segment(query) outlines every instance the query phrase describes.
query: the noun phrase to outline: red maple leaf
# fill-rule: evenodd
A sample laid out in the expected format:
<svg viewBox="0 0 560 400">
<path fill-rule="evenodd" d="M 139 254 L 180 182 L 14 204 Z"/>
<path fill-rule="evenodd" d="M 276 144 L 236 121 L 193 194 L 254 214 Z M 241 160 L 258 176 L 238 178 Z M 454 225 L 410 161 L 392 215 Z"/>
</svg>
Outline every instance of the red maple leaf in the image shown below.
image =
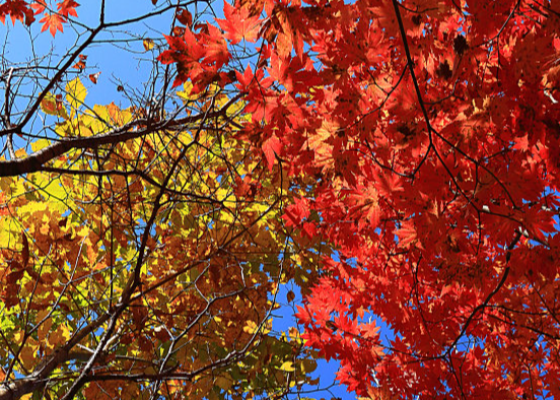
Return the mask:
<svg viewBox="0 0 560 400">
<path fill-rule="evenodd" d="M 44 12 L 46 7 L 44 0 L 38 0 L 33 3 L 29 6 L 34 10 L 34 14 L 36 15 Z"/>
<path fill-rule="evenodd" d="M 310 215 L 309 204 L 309 200 L 302 198 L 294 198 L 294 204 L 289 205 L 286 209 L 285 213 L 282 218 L 286 220 L 286 227 L 297 226 Z"/>
<path fill-rule="evenodd" d="M 8 0 L 1 4 L 0 5 L 0 22 L 5 23 L 5 19 L 6 15 L 10 16 L 13 24 L 18 20 L 23 21 L 29 26 L 34 20 L 33 12 L 32 12 L 27 3 L 23 0 Z"/>
<path fill-rule="evenodd" d="M 61 15 L 54 13 L 46 13 L 40 21 L 43 25 L 41 31 L 43 32 L 48 29 L 54 38 L 57 31 L 63 32 L 63 28 L 62 23 L 66 21 Z"/>
<path fill-rule="evenodd" d="M 260 21 L 258 15 L 250 16 L 248 8 L 237 9 L 229 4 L 228 2 L 224 2 L 224 13 L 225 19 L 218 19 L 216 20 L 220 26 L 226 33 L 225 37 L 229 40 L 232 45 L 239 43 L 243 38 L 249 42 L 255 42 L 257 38 L 260 27 Z"/>
<path fill-rule="evenodd" d="M 60 14 L 67 18 L 70 15 L 78 18 L 77 11 L 74 9 L 80 5 L 75 1 L 73 0 L 65 0 L 62 2 L 57 4 L 57 7 Z"/>
<path fill-rule="evenodd" d="M 263 151 L 265 156 L 268 163 L 269 170 L 271 171 L 273 167 L 276 155 L 279 155 L 282 148 L 281 143 L 276 136 L 272 136 L 264 142 L 262 146 Z"/>
</svg>

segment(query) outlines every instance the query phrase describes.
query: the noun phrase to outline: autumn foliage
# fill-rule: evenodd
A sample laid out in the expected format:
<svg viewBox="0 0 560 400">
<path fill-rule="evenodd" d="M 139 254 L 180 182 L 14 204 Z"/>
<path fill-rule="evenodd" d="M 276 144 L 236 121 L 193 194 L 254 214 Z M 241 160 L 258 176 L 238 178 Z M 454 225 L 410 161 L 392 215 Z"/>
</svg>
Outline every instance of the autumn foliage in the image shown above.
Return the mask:
<svg viewBox="0 0 560 400">
<path fill-rule="evenodd" d="M 340 260 L 324 259 L 321 266 L 322 275 L 300 309 L 299 318 L 304 323 L 306 344 L 320 350 L 320 355 L 341 361 L 338 379 L 360 395 L 373 398 L 405 397 L 502 398 L 558 397 L 558 243 L 556 219 L 560 128 L 557 102 L 559 3 L 526 1 L 371 1 L 348 4 L 342 1 L 240 2 L 235 12 L 225 8 L 232 19 L 243 18 L 248 24 L 220 24 L 230 42 L 255 39 L 251 16 L 260 16 L 257 62 L 236 73 L 236 86 L 244 95 L 253 120 L 244 126 L 243 135 L 260 146 L 271 167 L 275 161 L 271 152 L 289 166 L 290 176 L 313 181 L 311 190 L 302 184 L 299 195 L 285 213 L 286 226 L 294 227 L 302 241 L 321 237 L 336 247 Z M 198 34 L 211 36 L 214 28 L 198 25 L 168 39 L 171 49 L 160 56 L 163 62 L 176 62 L 182 79 L 199 80 L 199 68 L 214 75 L 221 71 L 203 67 L 217 47 L 206 47 L 197 60 L 181 61 L 181 46 L 192 46 Z M 377 323 L 380 319 L 390 328 L 389 338 L 383 339 Z"/>
<path fill-rule="evenodd" d="M 163 39 L 144 37 L 140 42 L 118 31 L 133 26 L 129 20 L 104 21 L 102 13 L 100 25 L 77 35 L 76 43 L 58 64 L 41 57 L 29 61 L 25 68 L 12 67 L 3 73 L 2 158 L 0 162 L 0 380 L 0 399 L 33 398 L 212 399 L 285 397 L 314 382 L 309 375 L 317 365 L 296 329 L 272 330 L 272 314 L 279 306 L 279 289 L 289 281 L 310 281 L 319 259 L 317 248 L 296 249 L 282 219 L 284 205 L 292 191 L 286 170 L 272 173 L 251 144 L 235 136 L 249 117 L 239 94 L 215 84 L 194 88 L 190 81 L 173 90 L 174 73 L 157 61 Z M 95 36 L 109 31 L 118 40 L 133 43 L 149 65 L 148 91 L 140 94 L 127 82 L 112 86 L 93 64 L 100 61 L 89 47 L 93 43 L 109 48 L 109 43 Z M 97 84 L 124 100 L 96 105 L 89 97 L 97 91 Z M 166 11 L 172 20 L 177 7 L 163 4 L 136 18 L 141 22 Z M 78 30 L 70 12 L 67 22 Z"/>
<path fill-rule="evenodd" d="M 361 397 L 370 399 L 423 398 L 501 399 L 560 398 L 560 294 L 558 217 L 560 174 L 560 106 L 557 102 L 560 66 L 560 2 L 543 0 L 410 0 L 316 1 L 245 0 L 222 4 L 223 18 L 203 17 L 187 4 L 173 7 L 175 25 L 156 48 L 144 40 L 145 51 L 157 51 L 158 68 L 165 69 L 164 94 L 127 108 L 104 106 L 84 107 L 85 89 L 79 79 L 46 84 L 31 113 L 42 112 L 57 120 L 55 135 L 39 139 L 23 131 L 31 116 L 5 126 L 6 148 L 0 167 L 3 209 L 3 304 L 13 310 L 2 315 L 9 327 L 3 359 L 5 382 L 15 390 L 26 385 L 14 372 L 34 378 L 46 371 L 41 359 L 56 365 L 41 380 L 56 372 L 67 378 L 34 387 L 70 397 L 83 387 L 83 396 L 94 399 L 101 389 L 120 397 L 148 388 L 154 396 L 288 396 L 291 389 L 307 383 L 311 354 L 341 362 L 336 378 Z M 291 341 L 268 333 L 277 285 L 294 279 L 305 296 L 297 314 L 303 330 L 292 329 Z M 71 347 L 79 345 L 95 352 L 81 364 L 68 364 Z M 25 2 L 5 2 L 2 14 L 27 19 Z M 75 2 L 64 2 L 56 15 L 66 24 L 74 16 Z M 13 133 L 27 140 L 32 149 L 11 153 Z M 54 36 L 60 26 L 47 18 L 43 22 Z M 80 62 L 81 49 L 64 66 Z M 247 364 L 251 348 L 258 360 Z M 98 30 L 112 25 L 102 20 Z"/>
</svg>

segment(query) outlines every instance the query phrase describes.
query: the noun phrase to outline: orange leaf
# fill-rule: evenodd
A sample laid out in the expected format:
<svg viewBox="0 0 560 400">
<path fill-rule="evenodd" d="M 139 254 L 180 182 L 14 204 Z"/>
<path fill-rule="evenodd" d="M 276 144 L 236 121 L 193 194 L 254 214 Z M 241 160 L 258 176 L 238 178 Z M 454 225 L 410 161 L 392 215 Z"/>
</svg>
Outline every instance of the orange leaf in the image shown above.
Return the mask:
<svg viewBox="0 0 560 400">
<path fill-rule="evenodd" d="M 57 31 L 63 32 L 63 28 L 62 23 L 64 21 L 63 17 L 58 14 L 50 13 L 45 15 L 40 21 L 43 25 L 41 31 L 43 32 L 48 29 L 54 38 Z"/>
<path fill-rule="evenodd" d="M 90 74 L 89 77 L 89 78 L 94 84 L 98 84 L 97 83 L 98 78 L 101 73 L 102 72 L 98 72 L 94 74 Z"/>
</svg>

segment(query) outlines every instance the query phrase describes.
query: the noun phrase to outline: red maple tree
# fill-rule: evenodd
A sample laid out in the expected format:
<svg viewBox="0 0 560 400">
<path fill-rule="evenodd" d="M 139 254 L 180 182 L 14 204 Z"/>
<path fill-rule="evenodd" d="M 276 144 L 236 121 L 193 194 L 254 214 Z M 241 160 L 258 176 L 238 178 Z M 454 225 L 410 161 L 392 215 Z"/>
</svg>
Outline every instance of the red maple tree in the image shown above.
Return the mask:
<svg viewBox="0 0 560 400">
<path fill-rule="evenodd" d="M 301 198 L 285 212 L 286 226 L 296 228 L 295 241 L 326 240 L 337 249 L 341 260 L 324 259 L 322 276 L 314 285 L 299 312 L 308 345 L 319 349 L 323 356 L 341 361 L 338 379 L 360 395 L 375 398 L 509 398 L 560 397 L 558 252 L 560 243 L 555 220 L 558 198 L 560 142 L 559 107 L 557 102 L 560 5 L 557 1 L 514 0 L 486 1 L 477 0 L 355 1 L 247 1 L 237 2 L 235 13 L 226 6 L 228 15 L 253 16 L 245 23 L 220 23 L 229 45 L 252 37 L 257 16 L 260 24 L 254 65 L 236 73 L 237 87 L 243 92 L 254 119 L 243 126 L 243 135 L 259 147 L 270 166 L 277 160 L 290 168 L 290 177 L 301 186 Z M 208 62 L 212 47 L 207 46 L 194 65 L 180 63 L 181 47 L 173 47 L 161 57 L 165 63 L 173 58 L 186 73 L 183 78 L 197 80 L 199 68 L 215 77 L 223 66 L 218 62 Z M 186 42 L 202 43 L 211 30 L 200 26 L 184 35 Z M 389 325 L 394 338 L 382 341 L 374 316 Z M 228 86 L 231 76 L 222 72 L 221 85 Z M 225 36 L 215 30 L 217 43 Z"/>
</svg>

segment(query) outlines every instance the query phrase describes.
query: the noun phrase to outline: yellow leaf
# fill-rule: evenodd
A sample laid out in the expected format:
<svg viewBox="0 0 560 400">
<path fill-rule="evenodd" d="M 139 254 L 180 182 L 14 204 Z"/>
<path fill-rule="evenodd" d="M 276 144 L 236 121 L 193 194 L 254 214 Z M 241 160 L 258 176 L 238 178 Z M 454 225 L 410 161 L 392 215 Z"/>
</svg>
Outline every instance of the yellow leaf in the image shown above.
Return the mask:
<svg viewBox="0 0 560 400">
<path fill-rule="evenodd" d="M 148 38 L 143 40 L 143 44 L 145 51 L 147 51 L 151 50 L 154 46 L 154 42 L 153 40 Z"/>
<path fill-rule="evenodd" d="M 60 346 L 66 343 L 70 338 L 70 333 L 67 328 L 64 324 L 62 324 L 59 326 L 49 334 L 49 344 L 55 347 Z"/>
<path fill-rule="evenodd" d="M 50 141 L 46 139 L 39 139 L 31 143 L 31 147 L 34 153 L 50 145 Z"/>
<path fill-rule="evenodd" d="M 68 194 L 60 179 L 53 179 L 47 174 L 41 173 L 33 174 L 33 180 L 39 192 L 45 199 L 49 201 L 49 210 L 57 210 L 64 213 L 73 202 L 68 198 Z"/>
<path fill-rule="evenodd" d="M 243 327 L 244 332 L 248 333 L 249 334 L 253 334 L 257 332 L 258 330 L 258 325 L 253 321 L 249 320 L 246 324 L 244 328 Z"/>
<path fill-rule="evenodd" d="M 281 365 L 280 370 L 282 370 L 286 372 L 294 372 L 295 370 L 294 365 L 293 367 L 293 362 L 289 361 L 286 361 Z"/>
<path fill-rule="evenodd" d="M 188 81 L 183 84 L 184 91 L 178 91 L 177 94 L 179 97 L 186 101 L 192 100 L 191 96 L 190 95 L 192 91 L 193 87 L 193 85 L 191 81 Z"/>
<path fill-rule="evenodd" d="M 20 158 L 24 157 L 27 153 L 24 147 L 19 149 L 15 151 L 16 158 Z"/>
<path fill-rule="evenodd" d="M 71 107 L 72 110 L 77 110 L 79 106 L 83 103 L 87 94 L 87 91 L 85 87 L 81 82 L 78 76 L 75 79 L 69 82 L 66 86 L 66 98 Z"/>
<path fill-rule="evenodd" d="M 298 339 L 300 338 L 300 334 L 297 328 L 295 327 L 290 327 L 288 332 L 291 339 Z"/>
<path fill-rule="evenodd" d="M 44 97 L 40 104 L 41 110 L 45 113 L 49 115 L 53 115 L 64 118 L 64 119 L 68 119 L 68 117 L 66 109 L 62 103 L 62 95 L 56 95 L 56 96 L 49 92 Z"/>
</svg>

